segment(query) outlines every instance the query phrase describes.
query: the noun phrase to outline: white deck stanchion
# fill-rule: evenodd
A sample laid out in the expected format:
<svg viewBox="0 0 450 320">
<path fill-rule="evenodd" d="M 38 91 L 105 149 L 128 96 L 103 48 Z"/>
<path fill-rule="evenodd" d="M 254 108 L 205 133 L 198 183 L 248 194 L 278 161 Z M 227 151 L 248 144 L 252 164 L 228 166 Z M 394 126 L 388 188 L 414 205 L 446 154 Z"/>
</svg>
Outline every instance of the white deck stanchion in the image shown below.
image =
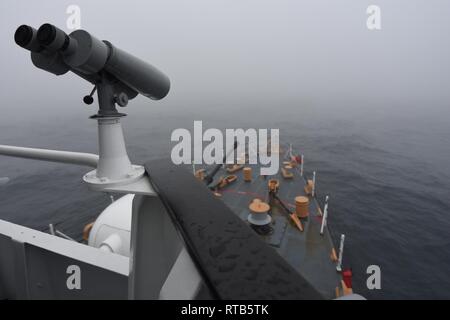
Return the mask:
<svg viewBox="0 0 450 320">
<path fill-rule="evenodd" d="M 304 155 L 301 155 L 301 160 L 300 173 L 302 177 L 304 173 Z"/>
<path fill-rule="evenodd" d="M 54 226 L 53 224 L 49 224 L 49 233 L 54 236 L 56 235 Z"/>
<path fill-rule="evenodd" d="M 315 197 L 316 189 L 316 171 L 314 171 L 313 174 L 313 182 L 312 189 L 311 193 L 312 197 Z"/>
<path fill-rule="evenodd" d="M 339 252 L 338 262 L 336 268 L 337 271 L 340 272 L 342 271 L 342 266 L 343 252 L 344 248 L 345 236 L 343 233 L 341 236 L 341 238 Z"/>
<path fill-rule="evenodd" d="M 324 232 L 324 229 L 327 223 L 328 211 L 328 203 L 329 197 L 327 196 L 326 195 L 325 202 L 323 213 L 321 228 L 320 233 L 322 236 Z"/>
</svg>

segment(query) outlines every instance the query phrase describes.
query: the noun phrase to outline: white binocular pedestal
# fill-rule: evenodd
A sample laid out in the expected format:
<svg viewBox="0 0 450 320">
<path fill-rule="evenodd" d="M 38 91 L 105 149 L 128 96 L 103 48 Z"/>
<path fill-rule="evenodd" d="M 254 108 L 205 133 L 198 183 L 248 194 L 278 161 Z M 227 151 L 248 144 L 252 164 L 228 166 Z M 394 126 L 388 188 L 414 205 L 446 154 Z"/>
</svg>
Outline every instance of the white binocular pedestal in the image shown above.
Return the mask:
<svg viewBox="0 0 450 320">
<path fill-rule="evenodd" d="M 98 118 L 99 159 L 97 169 L 86 174 L 82 179 L 93 189 L 100 191 L 105 188 L 123 186 L 136 182 L 144 176 L 145 172 L 144 167 L 131 164 L 126 150 L 120 117 L 106 117 L 104 118 Z"/>
<path fill-rule="evenodd" d="M 115 91 L 114 80 L 107 75 L 103 75 L 101 80 L 96 85 L 98 96 L 99 110 L 97 114 L 91 118 L 97 121 L 98 125 L 99 160 L 96 169 L 86 174 L 82 179 L 88 184 L 90 188 L 96 191 L 115 192 L 127 192 L 143 194 L 154 194 L 149 182 L 145 174 L 145 170 L 143 166 L 132 165 L 127 153 L 121 124 L 121 120 L 125 115 L 118 112 L 116 108 L 116 104 L 124 108 L 128 103 L 128 98 L 126 94 L 119 91 Z"/>
</svg>

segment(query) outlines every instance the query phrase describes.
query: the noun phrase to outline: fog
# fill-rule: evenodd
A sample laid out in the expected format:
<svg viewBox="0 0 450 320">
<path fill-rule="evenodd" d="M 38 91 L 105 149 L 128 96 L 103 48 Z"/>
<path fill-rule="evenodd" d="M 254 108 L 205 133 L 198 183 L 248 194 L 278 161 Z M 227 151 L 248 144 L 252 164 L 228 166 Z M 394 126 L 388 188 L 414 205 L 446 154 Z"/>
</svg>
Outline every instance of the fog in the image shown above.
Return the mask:
<svg viewBox="0 0 450 320">
<path fill-rule="evenodd" d="M 14 32 L 19 25 L 28 24 L 37 28 L 45 22 L 53 23 L 68 33 L 66 7 L 75 4 L 81 8 L 81 26 L 94 35 L 155 65 L 171 78 L 172 88 L 167 98 L 156 102 L 140 96 L 129 103 L 123 123 L 128 152 L 133 163 L 141 164 L 151 159 L 170 156 L 171 132 L 178 128 L 193 129 L 194 120 L 202 120 L 205 128 L 280 128 L 280 142 L 293 144 L 296 150 L 306 156 L 305 172 L 308 177 L 317 169 L 319 201 L 330 195 L 330 223 L 337 234 L 346 234 L 345 255 L 355 272 L 355 292 L 378 298 L 444 298 L 449 296 L 450 244 L 448 237 L 450 204 L 448 194 L 450 187 L 450 43 L 450 0 L 309 0 L 161 0 L 155 1 L 69 0 L 0 0 L 0 67 L 2 76 L 0 90 L 0 144 L 97 153 L 97 130 L 95 121 L 89 119 L 97 110 L 82 103 L 82 98 L 92 90 L 92 85 L 72 74 L 58 77 L 35 68 L 31 63 L 30 54 L 14 43 Z M 10 177 L 10 183 L 0 189 L 0 218 L 44 231 L 51 222 L 72 237 L 80 238 L 84 225 L 91 222 L 110 200 L 99 194 L 89 192 L 81 180 L 87 168 L 0 157 L 0 177 Z M 359 291 L 357 286 L 365 286 L 366 266 L 372 264 L 383 267 L 383 290 L 375 292 Z M 373 4 L 381 7 L 381 30 L 371 31 L 366 26 L 368 6 Z"/>
<path fill-rule="evenodd" d="M 99 38 L 109 40 L 117 46 L 157 66 L 171 77 L 172 91 L 166 100 L 155 103 L 141 97 L 130 104 L 137 115 L 144 108 L 165 108 L 169 112 L 185 112 L 189 109 L 199 109 L 214 114 L 214 108 L 257 107 L 263 110 L 273 107 L 283 110 L 300 110 L 311 107 L 320 113 L 348 111 L 360 112 L 379 111 L 396 114 L 440 114 L 448 109 L 450 80 L 450 46 L 448 42 L 450 27 L 450 3 L 444 0 L 372 1 L 357 0 L 327 1 L 245 0 L 135 1 L 49 1 L 2 0 L 0 4 L 0 23 L 2 84 L 0 88 L 3 122 L 6 116 L 21 117 L 43 116 L 50 110 L 59 114 L 82 112 L 81 98 L 90 91 L 91 85 L 71 74 L 58 78 L 32 66 L 28 53 L 15 45 L 13 38 L 15 29 L 22 23 L 38 27 L 45 22 L 50 22 L 69 32 L 66 26 L 68 4 L 77 4 L 81 9 L 81 26 Z M 371 31 L 366 27 L 366 9 L 371 3 L 381 7 L 381 30 Z"/>
</svg>

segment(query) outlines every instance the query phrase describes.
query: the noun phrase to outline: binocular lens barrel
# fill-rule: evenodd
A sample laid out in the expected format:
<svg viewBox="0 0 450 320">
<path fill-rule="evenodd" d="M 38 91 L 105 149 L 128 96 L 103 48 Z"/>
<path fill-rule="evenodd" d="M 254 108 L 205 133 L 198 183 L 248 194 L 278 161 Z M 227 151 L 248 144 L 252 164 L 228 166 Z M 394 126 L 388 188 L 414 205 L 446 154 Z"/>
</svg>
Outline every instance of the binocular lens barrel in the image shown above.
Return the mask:
<svg viewBox="0 0 450 320">
<path fill-rule="evenodd" d="M 53 26 L 49 24 L 43 24 L 39 29 L 37 35 L 38 40 L 44 45 L 49 45 L 55 40 L 56 36 L 56 27 Z"/>
<path fill-rule="evenodd" d="M 65 64 L 58 52 L 54 50 L 52 51 L 46 50 L 47 48 L 40 42 L 39 37 L 39 31 L 29 26 L 25 25 L 21 25 L 16 31 L 14 37 L 16 44 L 25 49 L 31 51 L 31 58 L 34 65 L 39 68 L 56 75 L 61 75 L 66 73 L 69 71 L 69 67 Z"/>
<path fill-rule="evenodd" d="M 160 100 L 167 96 L 171 86 L 169 78 L 163 73 L 153 66 L 134 56 L 120 49 L 115 47 L 111 43 L 106 42 L 110 49 L 110 56 L 106 64 L 105 69 L 126 84 L 141 94 L 153 100 Z"/>
<path fill-rule="evenodd" d="M 65 32 L 50 24 L 44 24 L 37 30 L 37 38 L 40 43 L 49 50 L 54 51 L 62 50 L 64 51 L 68 46 L 70 42 L 70 38 Z"/>
<path fill-rule="evenodd" d="M 29 26 L 25 25 L 21 25 L 16 31 L 14 37 L 16 44 L 23 48 L 33 52 L 38 52 L 42 50 L 42 47 L 37 38 L 37 31 L 33 28 Z"/>
<path fill-rule="evenodd" d="M 107 41 L 102 41 L 97 39 L 84 30 L 77 30 L 68 35 L 53 25 L 47 23 L 42 25 L 38 30 L 26 25 L 20 26 L 15 33 L 15 42 L 20 46 L 32 52 L 32 60 L 35 66 L 57 75 L 63 74 L 70 70 L 78 74 L 95 75 L 105 71 L 131 89 L 149 98 L 156 100 L 163 99 L 168 93 L 170 89 L 170 81 L 168 77 L 150 64 L 126 52 L 115 47 Z"/>
<path fill-rule="evenodd" d="M 70 43 L 70 39 L 68 35 L 63 31 L 50 24 L 44 24 L 37 30 L 31 27 L 26 25 L 22 25 L 16 30 L 14 38 L 17 45 L 33 52 L 39 52 L 45 49 L 49 51 L 54 52 L 60 50 L 66 50 Z"/>
<path fill-rule="evenodd" d="M 19 46 L 23 47 L 29 44 L 32 40 L 34 31 L 32 27 L 26 25 L 22 25 L 16 30 L 15 35 L 15 41 Z"/>
</svg>

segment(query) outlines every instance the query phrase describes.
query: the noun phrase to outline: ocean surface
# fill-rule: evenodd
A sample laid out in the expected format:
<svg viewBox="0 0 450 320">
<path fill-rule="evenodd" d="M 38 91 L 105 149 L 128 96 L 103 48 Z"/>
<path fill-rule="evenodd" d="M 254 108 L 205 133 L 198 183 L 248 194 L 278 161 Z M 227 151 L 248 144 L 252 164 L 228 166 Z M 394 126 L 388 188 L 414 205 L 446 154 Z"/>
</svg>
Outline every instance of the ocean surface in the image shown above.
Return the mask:
<svg viewBox="0 0 450 320">
<path fill-rule="evenodd" d="M 170 135 L 173 129 L 182 128 L 193 130 L 193 120 L 202 120 L 205 128 L 279 128 L 282 142 L 292 143 L 296 151 L 305 155 L 305 167 L 307 174 L 317 170 L 317 185 L 319 201 L 323 203 L 325 195 L 330 195 L 329 223 L 337 244 L 340 233 L 346 235 L 344 258 L 345 265 L 354 269 L 354 290 L 369 298 L 384 299 L 424 298 L 429 299 L 450 298 L 450 127 L 445 111 L 412 110 L 405 112 L 393 112 L 395 106 L 391 109 L 365 108 L 361 111 L 355 107 L 338 106 L 324 109 L 320 105 L 292 106 L 282 101 L 270 105 L 226 105 L 222 103 L 200 108 L 185 106 L 173 110 L 150 103 L 149 107 L 133 106 L 126 110 L 129 115 L 123 122 L 129 155 L 134 163 L 142 163 L 149 159 L 167 157 L 171 149 Z M 79 239 L 84 225 L 92 221 L 110 202 L 106 196 L 89 192 L 81 179 L 87 168 L 0 157 L 0 177 L 10 177 L 10 183 L 0 187 L 0 218 L 47 232 L 49 222 L 72 237 Z M 78 106 L 30 116 L 11 109 L 8 115 L 0 118 L 0 144 L 6 144 L 97 153 L 96 124 L 87 117 L 95 112 Z M 381 290 L 368 290 L 366 286 L 366 270 L 369 265 L 378 265 L 381 269 Z"/>
</svg>

